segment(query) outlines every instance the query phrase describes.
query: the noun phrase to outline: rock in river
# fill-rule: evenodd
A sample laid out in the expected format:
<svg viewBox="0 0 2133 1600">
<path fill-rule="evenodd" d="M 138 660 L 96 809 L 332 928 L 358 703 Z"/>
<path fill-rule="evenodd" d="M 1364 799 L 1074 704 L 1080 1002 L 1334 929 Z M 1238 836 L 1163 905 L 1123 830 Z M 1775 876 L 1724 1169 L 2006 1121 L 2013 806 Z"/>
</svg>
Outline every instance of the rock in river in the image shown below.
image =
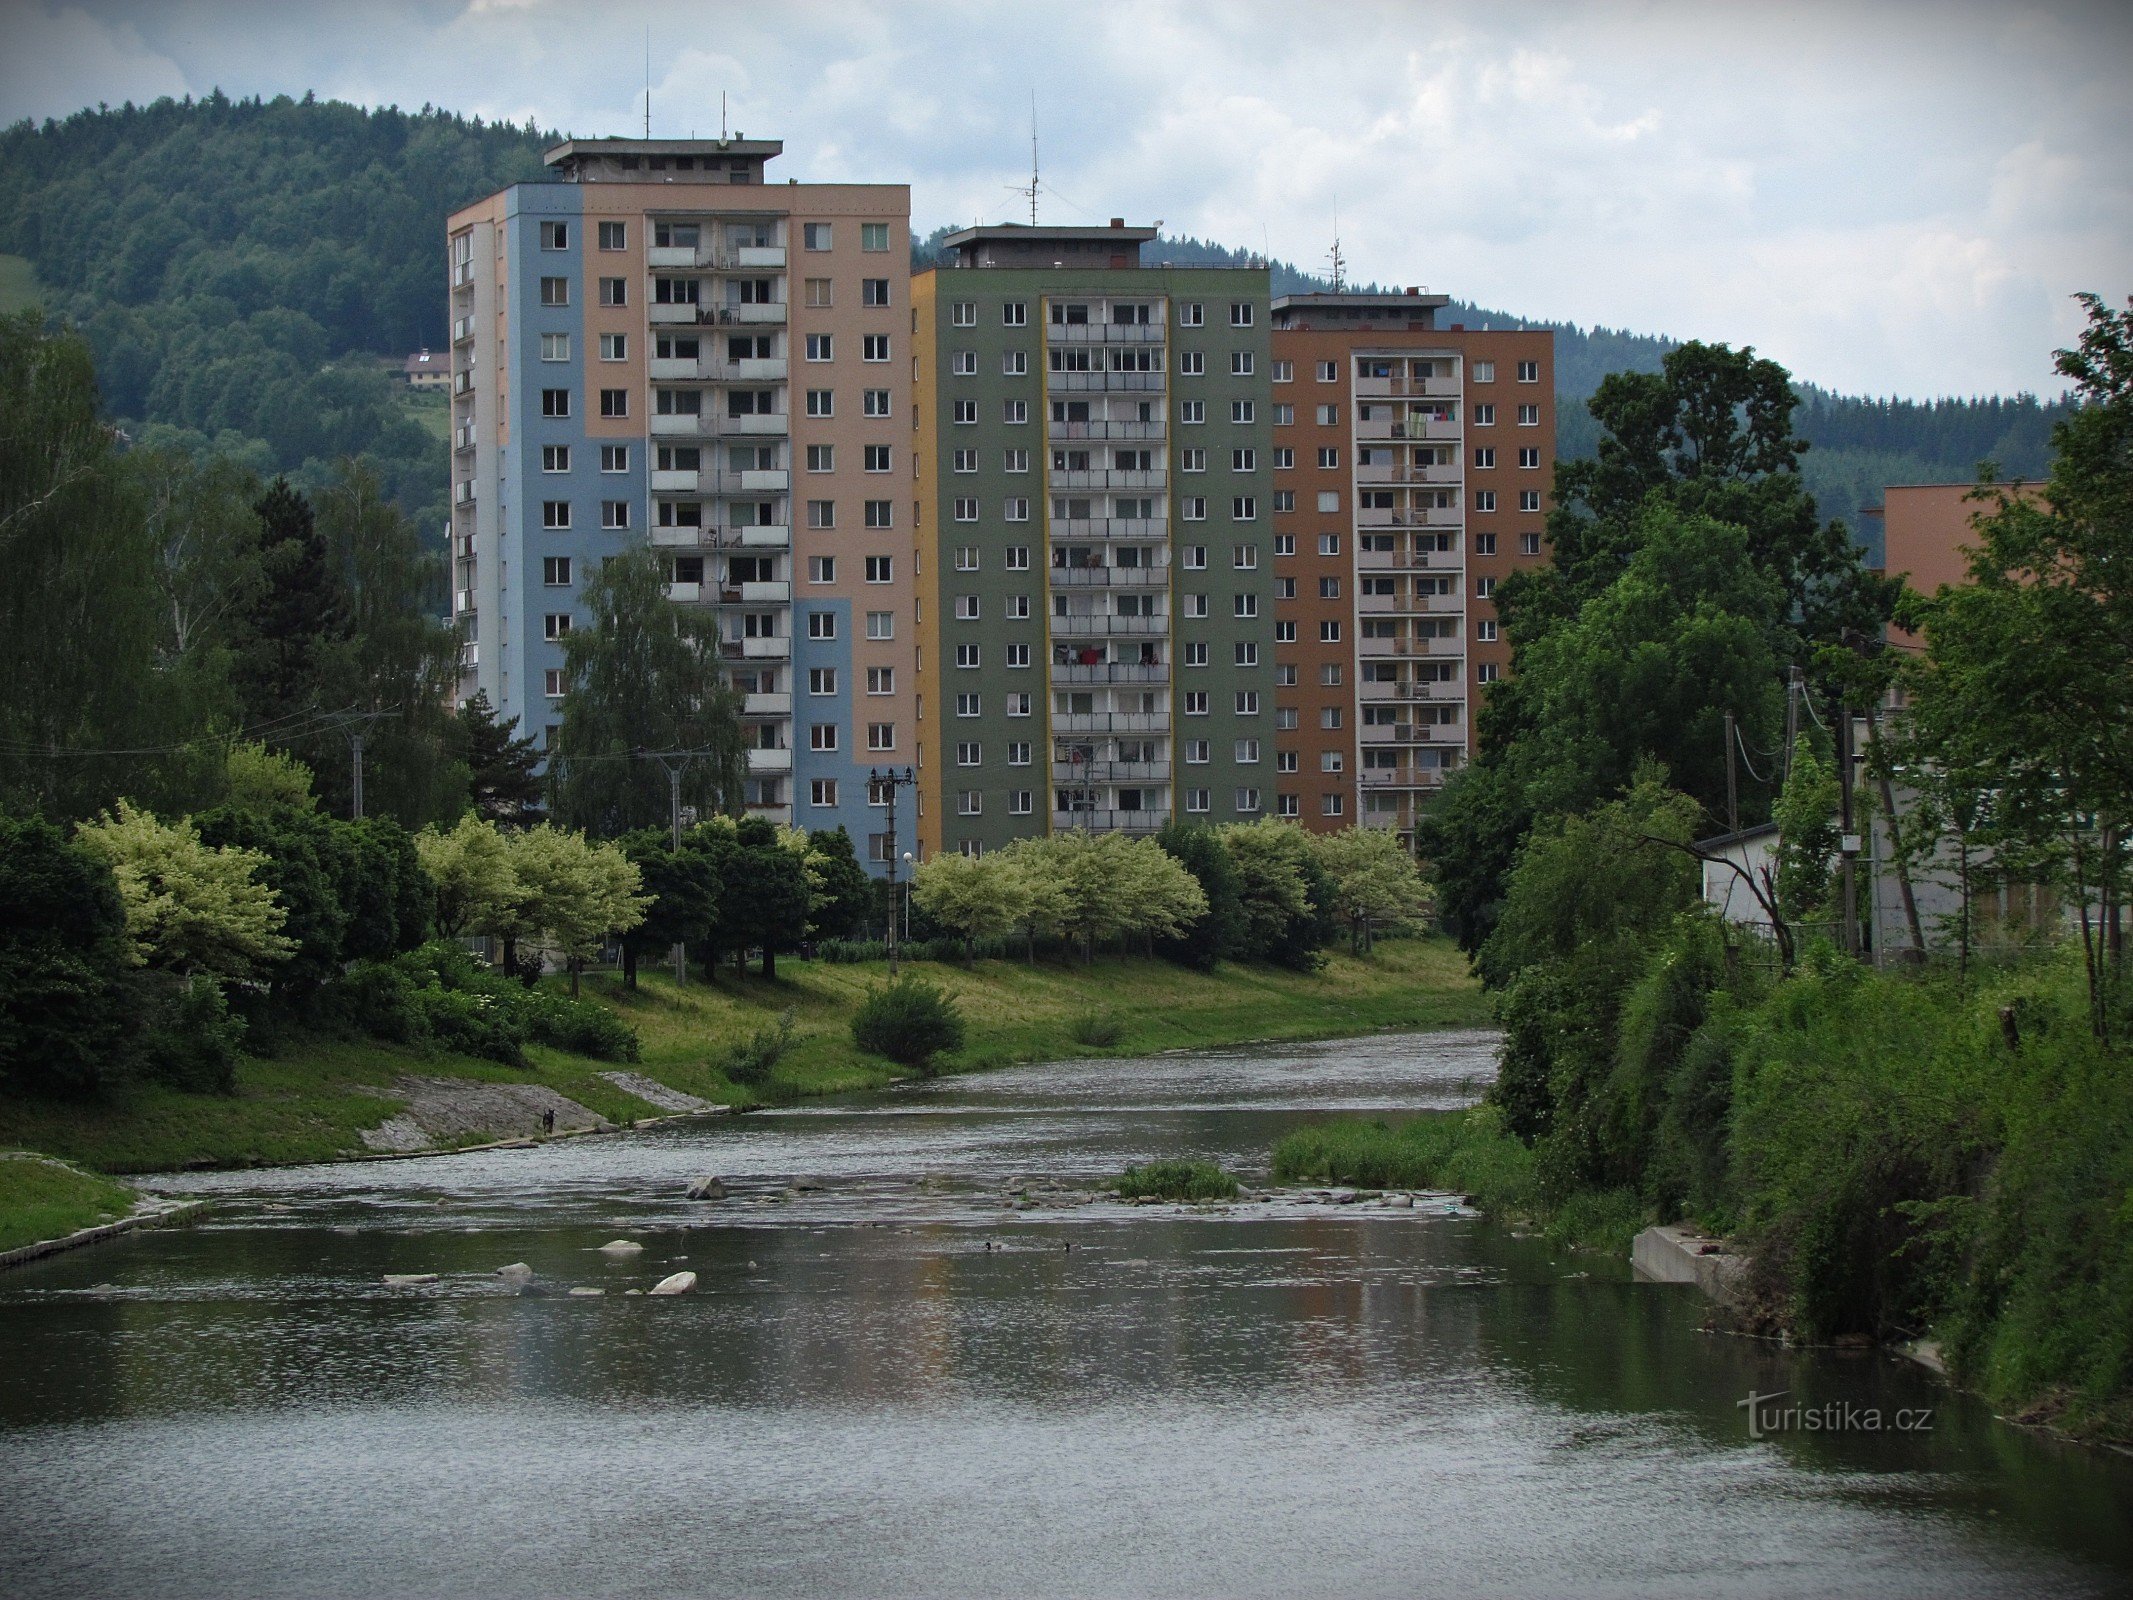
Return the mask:
<svg viewBox="0 0 2133 1600">
<path fill-rule="evenodd" d="M 697 1275 L 692 1271 L 681 1271 L 664 1278 L 648 1292 L 653 1296 L 671 1296 L 684 1294 L 693 1291 L 697 1283 Z"/>
<path fill-rule="evenodd" d="M 644 1248 L 639 1242 L 623 1239 L 616 1239 L 598 1247 L 601 1254 L 617 1257 L 638 1254 Z"/>
<path fill-rule="evenodd" d="M 515 1262 L 497 1269 L 497 1275 L 508 1283 L 523 1284 L 531 1280 L 534 1274 L 530 1266 L 523 1262 Z"/>
<path fill-rule="evenodd" d="M 687 1191 L 687 1198 L 696 1201 L 709 1201 L 722 1200 L 728 1197 L 728 1190 L 718 1176 L 708 1176 L 690 1185 Z"/>
<path fill-rule="evenodd" d="M 438 1275 L 434 1273 L 389 1273 L 382 1276 L 384 1285 L 390 1287 L 409 1287 L 437 1283 Z"/>
</svg>

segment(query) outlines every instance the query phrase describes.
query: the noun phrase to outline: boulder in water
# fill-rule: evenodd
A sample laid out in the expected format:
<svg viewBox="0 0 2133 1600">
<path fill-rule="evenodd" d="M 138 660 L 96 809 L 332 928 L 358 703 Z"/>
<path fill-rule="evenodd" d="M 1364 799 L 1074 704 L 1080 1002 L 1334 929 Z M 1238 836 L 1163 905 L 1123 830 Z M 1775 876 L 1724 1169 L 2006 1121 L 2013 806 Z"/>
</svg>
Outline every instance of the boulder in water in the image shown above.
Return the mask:
<svg viewBox="0 0 2133 1600">
<path fill-rule="evenodd" d="M 673 1296 L 688 1293 L 695 1289 L 698 1275 L 692 1271 L 681 1271 L 664 1278 L 648 1292 L 653 1296 Z"/>
<path fill-rule="evenodd" d="M 687 1198 L 693 1201 L 714 1201 L 726 1199 L 729 1191 L 718 1176 L 707 1176 L 690 1185 L 687 1191 Z"/>
<path fill-rule="evenodd" d="M 382 1276 L 384 1285 L 390 1287 L 410 1287 L 436 1283 L 439 1275 L 432 1273 L 389 1273 Z"/>
<path fill-rule="evenodd" d="M 599 1253 L 613 1257 L 633 1255 L 641 1252 L 644 1247 L 639 1242 L 623 1239 L 615 1239 L 599 1247 Z"/>
<path fill-rule="evenodd" d="M 515 1262 L 497 1269 L 497 1275 L 508 1283 L 523 1284 L 531 1280 L 534 1274 L 530 1266 L 523 1262 Z"/>
</svg>

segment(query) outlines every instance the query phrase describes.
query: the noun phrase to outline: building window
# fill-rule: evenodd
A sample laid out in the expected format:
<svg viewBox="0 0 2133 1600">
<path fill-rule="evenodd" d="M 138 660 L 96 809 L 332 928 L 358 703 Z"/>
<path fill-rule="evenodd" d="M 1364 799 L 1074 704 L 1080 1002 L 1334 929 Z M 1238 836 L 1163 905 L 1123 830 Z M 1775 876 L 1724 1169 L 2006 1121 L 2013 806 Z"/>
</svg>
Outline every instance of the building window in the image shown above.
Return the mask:
<svg viewBox="0 0 2133 1600">
<path fill-rule="evenodd" d="M 817 555 L 808 557 L 808 573 L 810 582 L 822 584 L 835 582 L 835 556 Z"/>
<path fill-rule="evenodd" d="M 1234 400 L 1231 405 L 1231 419 L 1233 424 L 1249 424 L 1255 421 L 1255 402 L 1251 400 Z"/>
<path fill-rule="evenodd" d="M 1183 695 L 1184 714 L 1188 716 L 1204 716 L 1209 714 L 1208 705 L 1208 694 L 1204 691 L 1190 691 Z"/>
<path fill-rule="evenodd" d="M 809 473 L 826 473 L 834 471 L 834 446 L 827 444 L 811 444 L 806 447 L 805 459 L 806 469 Z"/>
<path fill-rule="evenodd" d="M 982 814 L 982 792 L 974 790 L 959 791 L 957 808 L 959 816 L 976 816 Z"/>
<path fill-rule="evenodd" d="M 1323 383 L 1337 382 L 1339 378 L 1338 364 L 1333 361 L 1321 361 L 1316 363 L 1315 374 L 1316 380 Z"/>
<path fill-rule="evenodd" d="M 1257 788 L 1241 787 L 1235 790 L 1234 795 L 1235 808 L 1238 813 L 1248 815 L 1260 811 L 1260 792 Z"/>
<path fill-rule="evenodd" d="M 1236 691 L 1234 698 L 1234 711 L 1237 716 L 1250 716 L 1260 714 L 1260 699 L 1258 691 L 1254 690 Z"/>
<path fill-rule="evenodd" d="M 838 748 L 838 725 L 834 723 L 820 723 L 810 725 L 810 749 L 822 752 L 835 752 Z"/>
<path fill-rule="evenodd" d="M 1491 533 L 1476 533 L 1473 537 L 1474 551 L 1477 556 L 1494 556 L 1497 552 L 1497 534 Z"/>
<path fill-rule="evenodd" d="M 1028 420 L 1028 404 L 1026 400 L 1010 399 L 1003 402 L 1002 419 L 1004 423 L 1012 425 L 1026 424 Z"/>
<path fill-rule="evenodd" d="M 1271 364 L 1271 381 L 1275 383 L 1285 383 L 1292 382 L 1294 378 L 1293 361 L 1277 360 Z M 1293 421 L 1293 411 L 1289 420 Z"/>
<path fill-rule="evenodd" d="M 832 279 L 812 277 L 804 279 L 803 288 L 805 304 L 810 309 L 830 309 L 834 305 Z"/>
<path fill-rule="evenodd" d="M 565 307 L 569 305 L 569 280 L 563 276 L 542 277 L 539 281 L 540 304 L 545 307 Z"/>
<path fill-rule="evenodd" d="M 807 514 L 807 527 L 814 529 L 832 529 L 836 526 L 835 501 L 826 499 L 812 499 L 806 502 Z"/>
<path fill-rule="evenodd" d="M 1522 512 L 1537 512 L 1541 511 L 1540 490 L 1521 490 L 1519 494 L 1518 509 Z"/>
<path fill-rule="evenodd" d="M 869 611 L 866 615 L 866 637 L 873 641 L 886 641 L 894 638 L 894 622 L 893 613 L 888 611 Z"/>
<path fill-rule="evenodd" d="M 832 224 L 823 222 L 803 223 L 802 231 L 803 249 L 810 252 L 829 251 L 832 247 L 833 233 Z"/>
<path fill-rule="evenodd" d="M 1248 522 L 1256 519 L 1256 498 L 1248 496 L 1233 498 L 1232 519 L 1239 522 Z"/>
<path fill-rule="evenodd" d="M 1191 327 L 1205 326 L 1204 304 L 1185 301 L 1178 306 L 1178 321 L 1180 326 Z"/>
<path fill-rule="evenodd" d="M 890 225 L 885 222 L 861 223 L 861 250 L 867 253 L 881 253 L 890 249 Z"/>
<path fill-rule="evenodd" d="M 1518 464 L 1521 469 L 1537 469 L 1540 465 L 1540 451 L 1538 447 L 1520 447 L 1518 454 Z"/>
<path fill-rule="evenodd" d="M 1489 469 L 1495 467 L 1495 451 L 1493 447 L 1477 447 L 1474 451 L 1474 467 L 1481 469 Z"/>
<path fill-rule="evenodd" d="M 866 668 L 866 691 L 868 695 L 881 696 L 893 694 L 895 687 L 895 668 L 888 666 Z"/>
<path fill-rule="evenodd" d="M 631 525 L 630 502 L 625 500 L 603 500 L 602 505 L 602 527 L 611 530 L 627 530 Z"/>
<path fill-rule="evenodd" d="M 543 528 L 553 530 L 568 530 L 572 525 L 570 502 L 564 501 L 544 501 L 542 506 Z"/>
<path fill-rule="evenodd" d="M 541 393 L 542 413 L 545 418 L 567 419 L 571 414 L 569 389 L 543 389 Z"/>
<path fill-rule="evenodd" d="M 955 702 L 955 715 L 959 718 L 975 718 L 981 715 L 981 695 L 976 692 L 966 692 L 957 694 Z"/>
<path fill-rule="evenodd" d="M 1294 534 L 1276 534 L 1273 538 L 1273 554 L 1277 557 L 1294 556 L 1296 551 Z M 1277 505 L 1276 510 L 1286 509 Z"/>
<path fill-rule="evenodd" d="M 1237 764 L 1256 764 L 1260 761 L 1261 741 L 1257 739 L 1240 739 L 1235 742 L 1234 757 Z"/>
<path fill-rule="evenodd" d="M 1030 500 L 1025 497 L 1010 497 L 1005 500 L 1003 510 L 1004 520 L 1008 522 L 1026 522 L 1030 520 Z"/>
<path fill-rule="evenodd" d="M 1247 448 L 1232 450 L 1232 471 L 1240 473 L 1248 473 L 1256 470 L 1256 450 Z"/>
<path fill-rule="evenodd" d="M 599 359 L 604 362 L 621 362 L 627 359 L 627 335 L 619 333 L 604 333 L 599 336 Z"/>
<path fill-rule="evenodd" d="M 835 807 L 838 803 L 838 787 L 836 779 L 813 779 L 810 785 L 810 804 L 817 807 Z"/>
<path fill-rule="evenodd" d="M 811 333 L 805 336 L 804 351 L 804 360 L 811 362 L 827 362 L 833 360 L 833 335 L 828 333 Z"/>
<path fill-rule="evenodd" d="M 1233 646 L 1234 664 L 1239 667 L 1254 668 L 1259 664 L 1257 641 L 1236 641 Z"/>
<path fill-rule="evenodd" d="M 956 764 L 965 767 L 976 767 L 982 765 L 982 743 L 977 741 L 967 741 L 956 744 Z"/>
<path fill-rule="evenodd" d="M 1479 619 L 1476 625 L 1476 639 L 1481 642 L 1494 642 L 1497 638 L 1497 623 L 1492 619 Z"/>
<path fill-rule="evenodd" d="M 1481 684 L 1489 684 L 1498 681 L 1498 664 L 1490 662 L 1477 663 L 1476 674 L 1476 681 Z"/>
<path fill-rule="evenodd" d="M 1189 522 L 1205 521 L 1207 514 L 1207 500 L 1203 497 L 1185 497 L 1181 502 L 1181 512 L 1182 520 Z"/>
<path fill-rule="evenodd" d="M 1521 383 L 1538 383 L 1540 374 L 1538 361 L 1519 361 L 1517 365 L 1517 381 Z"/>
<path fill-rule="evenodd" d="M 1188 641 L 1182 645 L 1183 657 L 1182 664 L 1187 668 L 1201 668 L 1209 665 L 1209 647 L 1207 641 Z"/>
<path fill-rule="evenodd" d="M 1275 641 L 1278 644 L 1297 642 L 1297 626 L 1295 620 L 1276 620 L 1275 625 Z"/>
<path fill-rule="evenodd" d="M 1252 376 L 1254 372 L 1254 353 L 1249 350 L 1238 350 L 1231 353 L 1231 376 L 1242 377 Z"/>
<path fill-rule="evenodd" d="M 1522 404 L 1518 407 L 1517 418 L 1519 427 L 1538 426 L 1540 422 L 1540 407 L 1536 404 Z"/>
<path fill-rule="evenodd" d="M 1341 637 L 1341 622 L 1335 619 L 1325 619 L 1320 622 L 1320 643 L 1338 643 Z"/>
<path fill-rule="evenodd" d="M 1180 423 L 1184 425 L 1204 425 L 1205 417 L 1204 401 L 1196 400 L 1185 400 L 1180 402 L 1179 413 Z"/>
<path fill-rule="evenodd" d="M 1524 556 L 1538 556 L 1541 552 L 1541 534 L 1532 532 L 1519 535 L 1520 554 Z"/>
<path fill-rule="evenodd" d="M 570 469 L 570 447 L 566 445 L 551 445 L 542 447 L 542 470 L 547 473 L 567 473 Z"/>
<path fill-rule="evenodd" d="M 862 305 L 875 308 L 886 307 L 891 304 L 890 293 L 890 280 L 886 278 L 868 278 L 862 280 Z"/>
<path fill-rule="evenodd" d="M 863 518 L 864 526 L 871 529 L 887 529 L 893 526 L 893 502 L 888 499 L 863 501 Z"/>
<path fill-rule="evenodd" d="M 604 418 L 626 418 L 629 414 L 628 391 L 620 388 L 603 388 L 599 392 L 600 415 Z"/>
<path fill-rule="evenodd" d="M 618 277 L 600 277 L 598 281 L 598 302 L 602 307 L 617 308 L 626 306 L 628 302 L 626 279 Z"/>
<path fill-rule="evenodd" d="M 1491 490 L 1480 490 L 1475 493 L 1474 509 L 1478 512 L 1494 512 L 1496 508 L 1496 493 Z"/>
<path fill-rule="evenodd" d="M 1180 353 L 1180 375 L 1190 377 L 1204 375 L 1205 367 L 1204 352 L 1187 350 Z"/>
<path fill-rule="evenodd" d="M 870 723 L 868 727 L 868 747 L 870 751 L 878 752 L 893 751 L 896 747 L 896 731 L 894 723 Z M 870 795 L 870 803 L 886 804 L 886 786 L 883 786 L 884 798 L 875 802 Z"/>
<path fill-rule="evenodd" d="M 1493 382 L 1495 378 L 1495 365 L 1493 361 L 1484 360 L 1472 362 L 1471 373 L 1474 383 L 1486 383 Z"/>
<path fill-rule="evenodd" d="M 598 248 L 603 251 L 621 251 L 627 248 L 627 237 L 626 224 L 619 221 L 603 221 L 598 224 L 597 236 Z"/>
<path fill-rule="evenodd" d="M 891 345 L 890 336 L 885 334 L 867 334 L 862 337 L 862 361 L 872 363 L 883 363 L 891 360 Z"/>
<path fill-rule="evenodd" d="M 1006 644 L 1005 649 L 1005 664 L 1010 669 L 1028 669 L 1031 664 L 1031 647 L 1027 642 Z"/>
<path fill-rule="evenodd" d="M 952 376 L 975 376 L 977 367 L 977 359 L 975 351 L 964 350 L 951 353 L 950 372 Z"/>
<path fill-rule="evenodd" d="M 540 359 L 544 362 L 567 362 L 570 356 L 570 336 L 566 333 L 545 333 L 540 336 Z"/>
<path fill-rule="evenodd" d="M 562 639 L 571 631 L 572 617 L 567 613 L 551 613 L 544 616 L 544 637 L 551 641 Z"/>
<path fill-rule="evenodd" d="M 979 620 L 981 613 L 981 598 L 975 594 L 961 594 L 954 597 L 954 616 L 959 621 L 972 621 Z"/>
<path fill-rule="evenodd" d="M 1230 306 L 1229 322 L 1232 327 L 1248 327 L 1254 324 L 1254 305 L 1250 302 L 1233 302 Z"/>
<path fill-rule="evenodd" d="M 1026 789 L 1009 791 L 1009 814 L 1025 816 L 1031 814 L 1033 805 L 1033 791 Z"/>
<path fill-rule="evenodd" d="M 951 325 L 959 328 L 976 326 L 976 309 L 974 301 L 953 302 L 951 310 Z"/>
<path fill-rule="evenodd" d="M 808 637 L 813 640 L 833 640 L 838 636 L 837 615 L 833 610 L 813 610 L 808 613 Z"/>
<path fill-rule="evenodd" d="M 1478 427 L 1494 426 L 1495 422 L 1495 408 L 1493 404 L 1479 403 L 1472 408 L 1472 423 Z"/>
<path fill-rule="evenodd" d="M 1025 302 L 1004 302 L 1002 308 L 1004 326 L 1026 326 L 1028 321 L 1028 308 Z"/>
<path fill-rule="evenodd" d="M 958 669 L 975 669 L 980 667 L 982 663 L 981 645 L 976 644 L 958 644 L 955 648 L 955 663 Z"/>
<path fill-rule="evenodd" d="M 805 392 L 805 407 L 806 415 L 812 418 L 827 418 L 834 415 L 833 391 L 826 389 L 810 389 Z"/>
<path fill-rule="evenodd" d="M 572 581 L 572 558 L 565 556 L 543 557 L 543 583 L 551 587 L 569 586 Z"/>
<path fill-rule="evenodd" d="M 1012 545 L 1004 548 L 1003 563 L 1005 570 L 1016 571 L 1028 571 L 1030 564 L 1029 546 Z"/>
<path fill-rule="evenodd" d="M 834 696 L 837 691 L 837 670 L 833 668 L 810 668 L 808 675 L 808 691 L 812 696 Z"/>
<path fill-rule="evenodd" d="M 1338 556 L 1340 552 L 1340 535 L 1336 533 L 1321 533 L 1318 540 L 1318 553 L 1322 556 Z"/>
<path fill-rule="evenodd" d="M 562 698 L 566 691 L 565 675 L 561 669 L 550 668 L 544 671 L 544 693 L 548 698 L 555 699 Z"/>
</svg>

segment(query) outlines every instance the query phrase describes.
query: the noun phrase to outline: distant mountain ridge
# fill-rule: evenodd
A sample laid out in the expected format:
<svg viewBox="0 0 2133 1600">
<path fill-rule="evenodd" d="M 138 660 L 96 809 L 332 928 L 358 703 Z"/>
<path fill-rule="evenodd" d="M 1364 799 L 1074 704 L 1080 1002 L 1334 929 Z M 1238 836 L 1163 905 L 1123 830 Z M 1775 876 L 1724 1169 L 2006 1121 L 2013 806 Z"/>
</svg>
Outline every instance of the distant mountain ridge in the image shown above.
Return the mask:
<svg viewBox="0 0 2133 1600">
<path fill-rule="evenodd" d="M 447 342 L 442 225 L 452 210 L 507 183 L 542 178 L 541 152 L 558 135 L 436 111 L 371 110 L 311 97 L 233 100 L 220 95 L 101 110 L 0 130 L 0 253 L 25 257 L 46 289 L 46 309 L 76 323 L 92 342 L 108 411 L 146 441 L 232 450 L 259 467 L 314 478 L 340 452 L 371 453 L 402 505 L 441 526 L 447 475 L 443 440 L 408 416 L 376 359 Z M 1851 398 L 1802 385 L 1801 429 L 1813 443 L 1805 473 L 1826 514 L 1852 519 L 1892 481 L 1967 481 L 1984 458 L 2019 476 L 2044 471 L 2050 423 L 2063 409 L 2028 396 L 1916 403 Z M 1558 391 L 1581 402 L 1610 370 L 1655 370 L 1675 340 L 1614 329 L 1543 323 L 1459 301 L 1444 316 L 1475 325 L 1555 328 Z M 1243 264 L 1253 253 L 1186 236 L 1156 243 L 1156 257 L 1184 263 Z M 1596 430 L 1581 404 L 1559 408 L 1559 447 L 1566 456 L 1590 452 Z M 1330 288 L 1325 277 L 1279 261 L 1269 264 L 1276 293 Z M 914 263 L 934 260 L 945 227 L 914 242 Z"/>
</svg>

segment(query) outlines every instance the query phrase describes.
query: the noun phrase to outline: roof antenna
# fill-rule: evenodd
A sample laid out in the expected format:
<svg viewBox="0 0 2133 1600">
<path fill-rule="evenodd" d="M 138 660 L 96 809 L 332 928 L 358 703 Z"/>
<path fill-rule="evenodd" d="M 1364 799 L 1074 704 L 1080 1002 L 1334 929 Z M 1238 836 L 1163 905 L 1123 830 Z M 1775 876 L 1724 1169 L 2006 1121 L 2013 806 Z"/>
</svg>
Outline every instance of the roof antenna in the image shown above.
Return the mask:
<svg viewBox="0 0 2133 1600">
<path fill-rule="evenodd" d="M 1331 251 L 1327 252 L 1331 267 L 1332 291 L 1337 294 L 1344 291 L 1346 263 L 1340 242 L 1337 204 L 1334 213 L 1334 234 Z"/>
<path fill-rule="evenodd" d="M 727 102 L 727 92 L 722 89 L 721 98 L 721 142 L 725 143 L 728 139 Z"/>
<path fill-rule="evenodd" d="M 1032 168 L 1031 182 L 1028 186 L 1015 185 L 1007 186 L 1015 193 L 1028 195 L 1030 206 L 1030 225 L 1036 227 L 1038 218 L 1038 195 L 1040 186 L 1036 108 L 1036 97 L 1033 89 L 1031 122 Z"/>
<path fill-rule="evenodd" d="M 643 115 L 644 137 L 648 142 L 651 138 L 651 91 L 649 33 L 649 27 L 647 23 L 644 35 L 644 111 Z"/>
</svg>

